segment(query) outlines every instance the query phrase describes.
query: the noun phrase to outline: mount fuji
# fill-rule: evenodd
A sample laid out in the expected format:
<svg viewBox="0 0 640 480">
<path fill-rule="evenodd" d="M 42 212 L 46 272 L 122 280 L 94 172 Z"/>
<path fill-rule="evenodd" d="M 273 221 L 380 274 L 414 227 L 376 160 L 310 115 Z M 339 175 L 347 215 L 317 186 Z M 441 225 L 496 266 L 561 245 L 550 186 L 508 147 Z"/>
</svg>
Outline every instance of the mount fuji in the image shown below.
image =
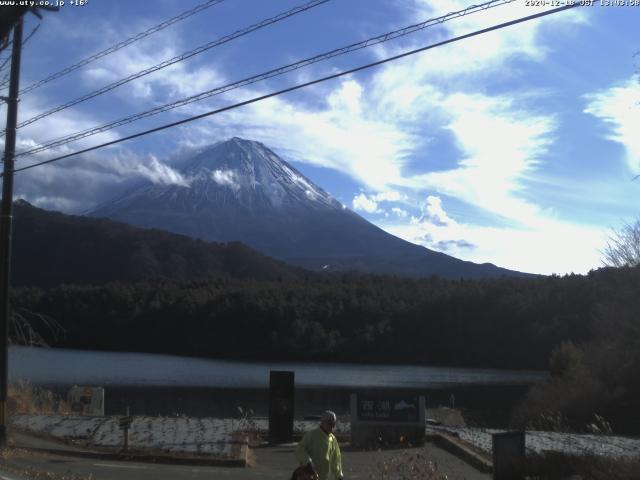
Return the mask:
<svg viewBox="0 0 640 480">
<path fill-rule="evenodd" d="M 523 274 L 487 264 L 475 264 L 407 242 L 384 231 L 348 209 L 261 143 L 235 137 L 210 147 L 188 160 L 181 169 L 185 184 L 163 185 L 148 183 L 99 206 L 87 214 L 96 217 L 106 217 L 141 227 L 162 229 L 204 240 L 221 242 L 240 241 L 270 256 L 314 270 L 354 270 L 415 276 L 439 275 L 448 278 L 476 278 Z"/>
</svg>

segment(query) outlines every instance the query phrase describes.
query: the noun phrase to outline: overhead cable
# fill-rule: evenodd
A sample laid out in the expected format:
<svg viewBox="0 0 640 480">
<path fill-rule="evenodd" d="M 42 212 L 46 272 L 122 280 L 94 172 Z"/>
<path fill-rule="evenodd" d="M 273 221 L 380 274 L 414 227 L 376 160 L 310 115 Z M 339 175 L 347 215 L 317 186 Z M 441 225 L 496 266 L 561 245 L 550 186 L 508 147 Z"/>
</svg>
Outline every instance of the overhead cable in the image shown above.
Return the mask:
<svg viewBox="0 0 640 480">
<path fill-rule="evenodd" d="M 21 95 L 31 91 L 45 84 L 57 79 L 94 61 L 123 48 L 133 43 L 202 11 L 224 1 L 225 0 L 209 0 L 199 5 L 148 29 L 110 47 L 86 58 L 76 63 L 46 77 L 26 87 L 20 91 Z"/>
<path fill-rule="evenodd" d="M 126 124 L 192 103 L 270 78 L 288 73 L 315 63 L 375 45 L 431 27 L 462 16 L 482 11 L 516 1 L 517 0 L 493 0 L 480 5 L 476 5 L 397 30 L 327 52 L 281 67 L 253 76 L 185 98 L 102 125 L 89 128 L 79 132 L 52 140 L 45 144 L 35 146 L 28 150 L 18 153 L 17 156 L 30 155 L 113 129 Z"/>
<path fill-rule="evenodd" d="M 185 60 L 194 56 L 260 29 L 283 20 L 292 16 L 328 2 L 329 0 L 313 0 L 307 3 L 286 11 L 228 35 L 222 37 L 177 56 L 162 62 L 156 65 L 130 75 L 87 94 L 81 96 L 64 104 L 37 115 L 18 124 L 17 129 L 33 123 L 41 119 L 58 112 L 108 92 L 127 83 L 157 71 Z"/>
<path fill-rule="evenodd" d="M 40 23 L 38 23 L 27 36 L 23 41 L 22 44 L 23 47 L 27 44 L 28 40 L 34 35 L 40 26 Z M 10 59 L 11 60 L 12 56 L 13 55 L 9 54 L 0 65 L 0 72 L 6 68 L 9 64 Z M 5 82 L 4 78 L 0 83 L 0 87 L 4 86 Z M 8 84 L 8 82 L 5 83 Z"/>
<path fill-rule="evenodd" d="M 297 90 L 323 82 L 348 75 L 422 52 L 448 44 L 500 29 L 581 6 L 578 2 L 560 7 L 499 24 L 433 44 L 396 55 L 391 57 L 310 81 L 224 107 L 137 133 L 111 141 L 73 152 L 13 170 L 14 173 L 53 163 L 68 158 L 117 144 L 153 133 L 185 124 L 200 119 L 251 104 L 286 93 Z"/>
</svg>

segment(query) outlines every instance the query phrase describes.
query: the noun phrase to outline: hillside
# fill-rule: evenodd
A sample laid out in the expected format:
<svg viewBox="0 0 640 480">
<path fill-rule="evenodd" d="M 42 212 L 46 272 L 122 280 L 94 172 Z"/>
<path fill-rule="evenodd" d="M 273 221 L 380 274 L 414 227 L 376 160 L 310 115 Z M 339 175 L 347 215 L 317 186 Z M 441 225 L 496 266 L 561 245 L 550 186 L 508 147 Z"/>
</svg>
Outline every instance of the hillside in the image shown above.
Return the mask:
<svg viewBox="0 0 640 480">
<path fill-rule="evenodd" d="M 225 275 L 236 278 L 273 279 L 291 279 L 303 275 L 304 271 L 267 257 L 238 242 L 226 244 L 205 242 L 180 235 L 157 230 L 146 230 L 106 219 L 96 219 L 41 210 L 23 201 L 16 201 L 14 209 L 14 225 L 12 282 L 13 286 L 37 286 L 48 287 L 66 283 L 88 285 L 97 285 L 113 281 L 133 281 L 157 277 L 179 279 L 189 279 Z"/>
</svg>

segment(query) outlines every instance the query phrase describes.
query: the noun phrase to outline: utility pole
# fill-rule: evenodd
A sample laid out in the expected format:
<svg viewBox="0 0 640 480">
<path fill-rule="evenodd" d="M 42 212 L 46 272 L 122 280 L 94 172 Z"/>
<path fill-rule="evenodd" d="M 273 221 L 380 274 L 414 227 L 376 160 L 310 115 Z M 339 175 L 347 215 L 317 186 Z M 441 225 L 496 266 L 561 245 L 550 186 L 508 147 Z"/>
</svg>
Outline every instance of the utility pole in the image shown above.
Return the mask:
<svg viewBox="0 0 640 480">
<path fill-rule="evenodd" d="M 0 449 L 7 446 L 7 403 L 8 381 L 8 340 L 9 326 L 11 318 L 9 296 L 9 289 L 11 254 L 14 162 L 15 152 L 20 69 L 23 28 L 23 17 L 21 16 L 15 24 L 13 31 L 12 57 L 11 64 L 9 94 L 5 100 L 8 106 L 5 143 L 3 179 L 2 200 L 0 208 L 0 345 Z"/>
</svg>

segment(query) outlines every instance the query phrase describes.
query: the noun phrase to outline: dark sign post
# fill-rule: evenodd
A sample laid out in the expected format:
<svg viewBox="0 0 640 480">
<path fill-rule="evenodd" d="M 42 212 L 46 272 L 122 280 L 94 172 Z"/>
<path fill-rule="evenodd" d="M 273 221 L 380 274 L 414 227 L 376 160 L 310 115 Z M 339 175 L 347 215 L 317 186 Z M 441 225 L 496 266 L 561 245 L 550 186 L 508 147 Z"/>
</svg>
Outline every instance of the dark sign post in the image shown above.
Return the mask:
<svg viewBox="0 0 640 480">
<path fill-rule="evenodd" d="M 120 427 L 123 431 L 123 447 L 122 451 L 127 453 L 129 444 L 129 432 L 131 425 L 133 421 L 133 417 L 130 414 L 130 410 L 128 406 L 126 410 L 126 414 L 124 417 L 120 417 L 118 421 Z"/>
<path fill-rule="evenodd" d="M 493 434 L 492 438 L 493 463 L 494 471 L 494 480 L 525 480 L 525 431 L 516 431 Z"/>
<path fill-rule="evenodd" d="M 425 436 L 425 401 L 423 396 L 393 394 L 392 392 L 383 394 L 351 394 L 351 423 L 352 445 L 359 447 L 367 447 L 377 445 L 381 443 L 390 445 L 397 444 L 423 444 Z"/>
<path fill-rule="evenodd" d="M 269 441 L 273 443 L 280 443 L 291 442 L 293 438 L 294 396 L 294 371 L 270 371 L 269 413 Z"/>
</svg>

